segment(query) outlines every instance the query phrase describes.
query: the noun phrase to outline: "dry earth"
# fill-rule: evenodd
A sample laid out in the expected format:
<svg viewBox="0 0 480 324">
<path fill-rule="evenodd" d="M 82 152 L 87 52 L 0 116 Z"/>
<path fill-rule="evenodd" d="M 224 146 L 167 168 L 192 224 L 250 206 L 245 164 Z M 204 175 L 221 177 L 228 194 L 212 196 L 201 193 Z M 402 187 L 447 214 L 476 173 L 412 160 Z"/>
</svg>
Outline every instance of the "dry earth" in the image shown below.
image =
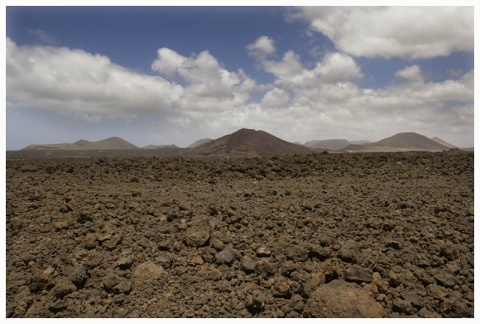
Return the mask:
<svg viewBox="0 0 480 324">
<path fill-rule="evenodd" d="M 229 159 L 159 158 L 149 157 L 53 159 L 7 159 L 6 182 L 6 317 L 380 317 L 474 317 L 474 199 L 473 152 L 453 151 L 439 153 L 383 153 L 325 154 Z"/>
</svg>

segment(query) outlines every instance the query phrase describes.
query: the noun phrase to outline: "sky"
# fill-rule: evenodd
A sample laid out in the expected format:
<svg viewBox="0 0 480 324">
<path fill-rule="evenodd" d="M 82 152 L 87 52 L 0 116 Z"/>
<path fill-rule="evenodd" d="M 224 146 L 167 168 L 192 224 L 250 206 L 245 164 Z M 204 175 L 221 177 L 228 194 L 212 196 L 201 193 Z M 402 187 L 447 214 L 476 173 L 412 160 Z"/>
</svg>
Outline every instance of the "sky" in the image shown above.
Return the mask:
<svg viewBox="0 0 480 324">
<path fill-rule="evenodd" d="M 243 128 L 262 130 L 292 142 L 340 138 L 350 140 L 376 141 L 400 132 L 416 132 L 429 137 L 436 136 L 459 147 L 472 147 L 474 143 L 474 7 L 370 7 L 257 7 L 56 7 L 6 6 L 6 119 L 6 150 L 18 150 L 31 144 L 70 143 L 82 139 L 96 141 L 117 135 L 138 146 L 175 144 L 183 148 L 202 138 L 217 138 Z"/>
</svg>

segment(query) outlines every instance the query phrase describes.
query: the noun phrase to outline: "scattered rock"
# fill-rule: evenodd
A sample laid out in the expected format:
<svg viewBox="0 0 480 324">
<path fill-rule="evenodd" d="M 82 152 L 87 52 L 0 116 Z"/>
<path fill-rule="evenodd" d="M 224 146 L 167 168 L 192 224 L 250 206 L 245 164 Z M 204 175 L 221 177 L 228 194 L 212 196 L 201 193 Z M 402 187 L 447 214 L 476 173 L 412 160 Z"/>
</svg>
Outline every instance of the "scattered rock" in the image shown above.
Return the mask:
<svg viewBox="0 0 480 324">
<path fill-rule="evenodd" d="M 117 275 L 113 273 L 109 272 L 108 274 L 104 276 L 102 280 L 103 286 L 107 291 L 112 291 L 114 287 L 122 281 L 122 278 Z"/>
<path fill-rule="evenodd" d="M 301 243 L 286 248 L 284 253 L 287 257 L 287 259 L 297 262 L 303 262 L 307 260 L 309 256 L 310 248 L 310 246 L 306 243 Z"/>
<path fill-rule="evenodd" d="M 241 262 L 242 269 L 246 272 L 251 272 L 255 271 L 256 262 L 251 259 L 252 258 L 246 257 L 242 257 Z"/>
<path fill-rule="evenodd" d="M 288 298 L 292 295 L 294 289 L 293 286 L 293 282 L 288 279 L 284 277 L 272 277 L 274 278 L 270 278 L 267 282 L 266 285 L 270 287 L 272 294 L 275 297 Z"/>
<path fill-rule="evenodd" d="M 64 156 L 75 152 L 7 152 L 5 216 L 6 234 L 6 316 L 31 318 L 74 317 L 100 318 L 139 317 L 160 318 L 303 317 L 378 316 L 377 304 L 381 305 L 381 317 L 474 317 L 474 182 L 473 153 L 460 151 L 446 154 L 426 152 L 389 153 L 323 154 L 222 159 L 160 158 L 162 150 L 137 150 L 133 152 L 91 152 L 79 159 Z M 12 154 L 51 154 L 49 158 L 8 158 Z M 335 282 L 347 283 L 349 288 L 335 287 L 320 297 Z M 64 172 L 72 165 L 73 174 Z M 35 172 L 22 172 L 34 166 Z M 357 288 L 364 296 L 357 297 Z"/>
<path fill-rule="evenodd" d="M 306 316 L 311 317 L 336 318 L 350 318 L 365 317 L 370 318 L 379 317 L 383 317 L 385 312 L 382 306 L 374 299 L 369 291 L 354 283 L 350 283 L 340 280 L 335 280 L 327 284 L 321 286 L 311 295 L 306 304 L 304 312 Z"/>
<path fill-rule="evenodd" d="M 355 241 L 349 240 L 342 246 L 338 252 L 339 258 L 346 262 L 355 262 L 362 249 L 361 245 Z"/>
<path fill-rule="evenodd" d="M 232 263 L 235 257 L 234 253 L 229 249 L 225 249 L 215 254 L 215 259 L 218 264 L 224 264 L 222 263 L 228 264 Z"/>
<path fill-rule="evenodd" d="M 260 274 L 263 278 L 267 278 L 273 275 L 276 267 L 271 262 L 265 261 L 259 261 L 261 262 L 257 262 L 255 268 L 256 273 Z"/>
<path fill-rule="evenodd" d="M 456 247 L 454 243 L 449 242 L 444 244 L 440 246 L 441 255 L 451 261 L 455 260 L 458 256 L 458 252 Z"/>
<path fill-rule="evenodd" d="M 372 282 L 372 272 L 369 270 L 358 265 L 355 264 L 345 269 L 345 280 L 351 282 L 360 283 L 364 282 L 368 283 Z"/>
<path fill-rule="evenodd" d="M 397 298 L 393 302 L 393 311 L 400 312 L 398 313 L 410 315 L 413 314 L 414 310 L 415 310 L 410 301 L 405 300 Z"/>
<path fill-rule="evenodd" d="M 77 290 L 77 288 L 69 279 L 62 277 L 56 281 L 55 287 L 53 288 L 54 294 L 57 298 L 62 298 L 72 293 Z"/>
<path fill-rule="evenodd" d="M 132 281 L 132 286 L 134 289 L 141 290 L 148 287 L 152 285 L 152 283 L 166 274 L 166 272 L 162 266 L 158 265 L 151 261 L 147 261 L 139 265 L 133 270 L 131 279 Z"/>
<path fill-rule="evenodd" d="M 127 257 L 122 257 L 122 258 L 118 260 L 117 265 L 119 268 L 123 270 L 128 269 L 133 265 L 133 258 L 130 256 L 125 256 Z"/>
<path fill-rule="evenodd" d="M 166 254 L 160 254 L 156 259 L 157 263 L 164 268 L 169 268 L 171 265 L 172 261 L 170 256 Z"/>
<path fill-rule="evenodd" d="M 187 228 L 184 238 L 185 242 L 188 246 L 196 247 L 200 247 L 206 245 L 210 237 L 210 227 L 206 225 L 202 226 L 194 226 Z"/>
<path fill-rule="evenodd" d="M 269 257 L 272 253 L 271 249 L 265 246 L 261 246 L 257 249 L 256 253 L 258 257 Z"/>
<path fill-rule="evenodd" d="M 249 312 L 253 314 L 257 314 L 261 312 L 264 308 L 265 302 L 267 298 L 265 294 L 260 290 L 256 289 L 258 290 L 255 290 L 251 293 L 246 296 L 245 303 L 247 308 Z"/>
<path fill-rule="evenodd" d="M 88 275 L 86 270 L 84 266 L 82 265 L 78 265 L 69 269 L 68 273 L 68 277 L 75 286 L 79 289 L 83 288 L 84 285 L 88 278 Z"/>
<path fill-rule="evenodd" d="M 441 285 L 447 287 L 453 287 L 456 283 L 456 281 L 455 276 L 445 271 L 441 270 L 436 270 L 438 271 L 434 271 L 434 275 L 433 275 L 436 281 Z"/>
<path fill-rule="evenodd" d="M 381 275 L 377 272 L 374 272 L 372 276 L 372 283 L 377 286 L 377 287 L 379 291 L 384 293 L 388 292 L 388 290 L 389 286 L 387 281 L 383 280 Z"/>
<path fill-rule="evenodd" d="M 121 280 L 118 284 L 113 287 L 113 291 L 116 293 L 119 293 L 128 294 L 132 289 L 131 281 L 127 280 Z"/>
</svg>

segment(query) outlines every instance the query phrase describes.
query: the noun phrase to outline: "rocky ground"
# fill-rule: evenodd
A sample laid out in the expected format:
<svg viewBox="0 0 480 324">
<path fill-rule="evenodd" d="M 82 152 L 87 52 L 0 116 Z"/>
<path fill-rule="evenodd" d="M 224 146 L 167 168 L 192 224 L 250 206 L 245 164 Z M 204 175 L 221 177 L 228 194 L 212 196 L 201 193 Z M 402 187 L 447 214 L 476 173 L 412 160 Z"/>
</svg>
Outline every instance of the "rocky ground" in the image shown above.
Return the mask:
<svg viewBox="0 0 480 324">
<path fill-rule="evenodd" d="M 6 159 L 6 317 L 401 317 L 474 317 L 474 199 L 473 152 L 450 151 L 441 153 L 390 153 L 324 154 L 232 159 L 159 158 L 149 157 L 62 159 Z"/>
</svg>

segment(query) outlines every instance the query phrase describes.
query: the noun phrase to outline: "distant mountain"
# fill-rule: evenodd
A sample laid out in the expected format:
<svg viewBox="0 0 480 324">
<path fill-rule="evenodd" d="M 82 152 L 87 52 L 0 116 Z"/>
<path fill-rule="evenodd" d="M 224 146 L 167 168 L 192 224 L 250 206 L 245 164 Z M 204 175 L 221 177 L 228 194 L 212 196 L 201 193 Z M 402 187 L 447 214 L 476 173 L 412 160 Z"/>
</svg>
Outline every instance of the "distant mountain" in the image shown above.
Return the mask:
<svg viewBox="0 0 480 324">
<path fill-rule="evenodd" d="M 112 137 L 99 141 L 90 141 L 82 139 L 74 143 L 49 144 L 39 145 L 29 145 L 22 150 L 120 150 L 137 149 L 137 147 L 131 143 L 121 138 L 117 137 Z"/>
<path fill-rule="evenodd" d="M 343 149 L 345 151 L 383 151 L 387 152 L 392 151 L 440 151 L 448 149 L 450 148 L 422 135 L 411 132 L 406 132 L 404 133 L 400 133 L 376 142 L 363 144 L 353 144 L 348 146 Z"/>
<path fill-rule="evenodd" d="M 208 142 L 212 141 L 214 139 L 207 138 L 203 138 L 205 139 L 201 139 L 195 142 L 188 146 L 186 147 L 189 148 L 193 148 L 199 146 Z"/>
<path fill-rule="evenodd" d="M 140 147 L 143 149 L 150 149 L 154 150 L 159 149 L 175 149 L 179 147 L 174 144 L 168 145 L 153 145 L 151 144 L 144 147 Z"/>
<path fill-rule="evenodd" d="M 324 140 L 316 140 L 310 141 L 305 143 L 304 146 L 312 148 L 329 149 L 340 149 L 347 146 L 351 144 L 350 142 L 344 139 L 328 139 Z"/>
<path fill-rule="evenodd" d="M 186 154 L 191 155 L 216 156 L 233 155 L 249 155 L 253 156 L 260 155 L 283 155 L 309 153 L 314 151 L 306 147 L 285 141 L 261 130 L 245 129 L 241 129 L 233 133 L 200 145 L 189 150 Z"/>
<path fill-rule="evenodd" d="M 441 139 L 437 137 L 434 137 L 430 139 L 440 144 L 450 148 L 455 148 L 457 147 L 449 143 L 444 141 Z"/>
<path fill-rule="evenodd" d="M 357 141 L 350 141 L 350 144 L 364 144 L 371 143 L 371 141 L 367 140 L 359 140 Z"/>
</svg>

